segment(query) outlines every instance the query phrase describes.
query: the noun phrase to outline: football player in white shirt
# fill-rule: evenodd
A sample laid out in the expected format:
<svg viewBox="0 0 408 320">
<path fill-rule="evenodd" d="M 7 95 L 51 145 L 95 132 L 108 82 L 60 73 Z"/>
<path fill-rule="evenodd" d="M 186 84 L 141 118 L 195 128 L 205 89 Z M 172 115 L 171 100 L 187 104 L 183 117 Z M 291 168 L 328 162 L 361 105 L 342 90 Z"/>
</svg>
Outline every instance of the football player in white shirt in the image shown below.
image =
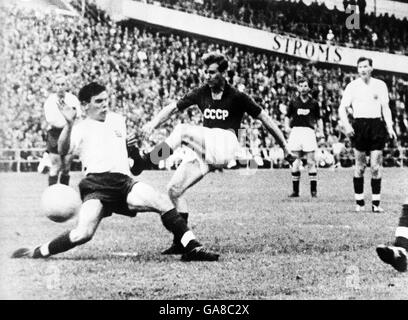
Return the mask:
<svg viewBox="0 0 408 320">
<path fill-rule="evenodd" d="M 12 258 L 44 258 L 66 251 L 91 240 L 101 220 L 115 213 L 133 217 L 139 212 L 156 212 L 160 214 L 164 227 L 180 238 L 185 251 L 181 259 L 185 261 L 197 260 L 202 261 L 214 261 L 218 260 L 219 255 L 208 251 L 196 240 L 194 235 L 176 209 L 167 195 L 161 194 L 147 184 L 135 181 L 130 175 L 126 139 L 126 126 L 124 117 L 108 111 L 109 97 L 105 87 L 93 82 L 83 87 L 79 93 L 79 99 L 83 104 L 88 118 L 74 125 L 76 111 L 67 105 L 62 111 L 67 122 L 60 136 L 58 143 L 58 149 L 61 155 L 65 155 L 70 151 L 79 155 L 85 169 L 86 177 L 81 180 L 79 184 L 80 195 L 83 202 L 78 214 L 78 221 L 75 228 L 62 234 L 53 240 L 49 242 L 31 249 L 23 248 L 17 250 L 13 253 Z"/>
<path fill-rule="evenodd" d="M 47 99 L 44 104 L 44 108 L 45 118 L 48 125 L 47 138 L 47 150 L 51 164 L 49 172 L 48 184 L 51 185 L 58 183 L 58 181 L 63 184 L 69 185 L 69 173 L 72 160 L 72 155 L 59 156 L 58 151 L 58 140 L 63 128 L 66 124 L 66 121 L 61 111 L 65 105 L 77 110 L 77 117 L 81 117 L 81 112 L 80 103 L 77 97 L 67 91 L 67 80 L 64 74 L 57 74 L 55 82 L 55 93 L 52 93 Z"/>
<path fill-rule="evenodd" d="M 372 59 L 364 57 L 360 57 L 357 62 L 357 66 L 359 77 L 348 84 L 344 92 L 339 109 L 339 115 L 346 134 L 351 140 L 355 154 L 355 167 L 353 180 L 357 212 L 364 210 L 364 173 L 366 166 L 366 157 L 368 152 L 370 156 L 372 199 L 372 212 L 382 212 L 384 211 L 380 206 L 382 154 L 387 138 L 395 139 L 396 135 L 393 129 L 393 125 L 390 108 L 388 104 L 389 100 L 387 87 L 384 82 L 370 76 L 373 70 Z M 354 120 L 352 125 L 350 122 L 348 116 L 351 112 Z"/>
</svg>

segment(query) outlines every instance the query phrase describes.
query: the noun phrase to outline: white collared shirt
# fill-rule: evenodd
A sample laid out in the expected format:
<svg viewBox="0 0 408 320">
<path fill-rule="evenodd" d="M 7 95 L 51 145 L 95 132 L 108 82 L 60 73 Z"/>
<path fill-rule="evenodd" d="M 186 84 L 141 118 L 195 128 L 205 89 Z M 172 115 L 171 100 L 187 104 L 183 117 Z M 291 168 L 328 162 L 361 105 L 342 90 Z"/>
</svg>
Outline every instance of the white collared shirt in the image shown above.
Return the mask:
<svg viewBox="0 0 408 320">
<path fill-rule="evenodd" d="M 386 84 L 381 80 L 372 77 L 367 85 L 361 78 L 359 78 L 352 81 L 347 85 L 342 98 L 340 107 L 349 108 L 347 107 L 352 106 L 354 118 L 382 118 L 382 107 L 388 107 L 389 99 L 388 90 Z"/>
<path fill-rule="evenodd" d="M 105 121 L 103 122 L 87 118 L 74 125 L 71 135 L 70 151 L 79 156 L 86 173 L 116 172 L 128 175 L 130 175 L 128 156 L 126 145 L 126 125 L 125 118 L 120 114 L 108 112 Z"/>
</svg>

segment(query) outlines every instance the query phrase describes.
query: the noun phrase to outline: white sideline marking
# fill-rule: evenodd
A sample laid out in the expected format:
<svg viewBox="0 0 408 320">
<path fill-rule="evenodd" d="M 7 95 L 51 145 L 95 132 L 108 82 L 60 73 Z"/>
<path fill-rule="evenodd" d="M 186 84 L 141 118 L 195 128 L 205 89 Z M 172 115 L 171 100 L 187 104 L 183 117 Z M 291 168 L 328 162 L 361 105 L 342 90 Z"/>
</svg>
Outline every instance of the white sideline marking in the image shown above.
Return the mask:
<svg viewBox="0 0 408 320">
<path fill-rule="evenodd" d="M 139 255 L 138 253 L 130 252 L 115 252 L 111 253 L 111 255 L 125 257 L 135 257 Z"/>
</svg>

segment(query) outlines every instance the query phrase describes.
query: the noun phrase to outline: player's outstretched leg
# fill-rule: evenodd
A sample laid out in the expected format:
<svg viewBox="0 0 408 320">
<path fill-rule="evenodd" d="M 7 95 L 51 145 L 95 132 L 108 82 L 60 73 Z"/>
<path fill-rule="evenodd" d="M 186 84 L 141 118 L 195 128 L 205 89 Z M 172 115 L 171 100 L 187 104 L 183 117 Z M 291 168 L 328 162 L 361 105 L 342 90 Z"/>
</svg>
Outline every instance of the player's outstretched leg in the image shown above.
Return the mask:
<svg viewBox="0 0 408 320">
<path fill-rule="evenodd" d="M 149 211 L 158 212 L 161 216 L 162 223 L 166 229 L 173 233 L 174 237 L 180 240 L 181 245 L 184 248 L 182 258 L 183 261 L 217 261 L 219 257 L 219 254 L 211 252 L 203 247 L 196 239 L 192 231 L 188 227 L 186 222 L 174 207 L 167 195 L 156 192 L 151 186 L 139 182 L 133 186 L 127 198 L 127 202 L 130 209 L 138 212 Z"/>
<path fill-rule="evenodd" d="M 407 266 L 408 256 L 407 252 L 408 248 L 408 197 L 403 205 L 398 227 L 396 229 L 395 236 L 395 240 L 394 244 L 389 246 L 385 245 L 381 245 L 376 248 L 376 251 L 380 259 L 384 262 L 391 265 L 395 269 L 400 272 L 407 272 Z"/>
<path fill-rule="evenodd" d="M 12 254 L 11 258 L 24 258 L 24 257 L 37 259 L 40 258 L 47 258 L 53 255 L 67 251 L 77 246 L 85 243 L 91 240 L 103 216 L 103 206 L 100 200 L 94 199 L 84 201 L 78 214 L 78 223 L 75 229 L 66 232 L 49 242 L 34 248 L 22 248 L 17 250 Z"/>
</svg>

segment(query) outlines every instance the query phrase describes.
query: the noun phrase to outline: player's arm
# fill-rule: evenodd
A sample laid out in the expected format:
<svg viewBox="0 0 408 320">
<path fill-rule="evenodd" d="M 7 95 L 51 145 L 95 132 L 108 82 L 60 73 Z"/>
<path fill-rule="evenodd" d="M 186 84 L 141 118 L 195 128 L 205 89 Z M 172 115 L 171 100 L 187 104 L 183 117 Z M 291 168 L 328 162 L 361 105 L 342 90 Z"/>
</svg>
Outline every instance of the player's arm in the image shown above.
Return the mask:
<svg viewBox="0 0 408 320">
<path fill-rule="evenodd" d="M 346 89 L 344 91 L 342 99 L 339 108 L 339 117 L 341 125 L 344 127 L 345 133 L 346 135 L 350 136 L 354 135 L 354 130 L 352 126 L 349 121 L 348 116 L 347 110 L 351 105 L 351 92 L 350 85 L 347 85 Z"/>
<path fill-rule="evenodd" d="M 318 138 L 323 137 L 324 137 L 324 128 L 323 121 L 322 119 L 318 119 L 317 121 L 316 128 L 316 135 Z"/>
<path fill-rule="evenodd" d="M 62 131 L 58 140 L 58 153 L 62 156 L 68 154 L 70 150 L 70 146 L 71 142 L 70 142 L 72 130 L 77 113 L 76 109 L 68 107 L 66 107 L 61 111 L 67 122 Z"/>
<path fill-rule="evenodd" d="M 162 109 L 151 121 L 144 125 L 142 129 L 142 133 L 143 137 L 149 136 L 153 130 L 166 121 L 177 111 L 183 111 L 193 105 L 199 104 L 198 103 L 199 98 L 202 93 L 202 88 L 197 88 L 190 91 L 177 102 L 171 103 Z"/>
<path fill-rule="evenodd" d="M 291 129 L 291 119 L 293 116 L 293 111 L 294 105 L 293 107 L 293 102 L 291 99 L 288 106 L 286 115 L 284 119 L 284 125 L 286 133 L 290 133 Z"/>
<path fill-rule="evenodd" d="M 390 109 L 389 106 L 389 101 L 388 90 L 385 83 L 384 84 L 381 100 L 382 111 L 384 120 L 385 121 L 388 133 L 391 139 L 396 139 L 396 134 L 393 128 L 392 114 Z"/>
<path fill-rule="evenodd" d="M 316 123 L 316 135 L 318 138 L 323 137 L 324 137 L 324 129 L 323 120 L 321 116 L 320 107 L 317 101 L 315 103 L 315 116 L 317 120 Z"/>
<path fill-rule="evenodd" d="M 155 129 L 163 123 L 165 122 L 178 110 L 176 102 L 173 102 L 163 108 L 151 121 L 147 123 L 143 126 L 142 131 L 145 136 L 148 135 Z"/>
<path fill-rule="evenodd" d="M 258 116 L 257 118 L 260 120 L 267 129 L 273 136 L 277 142 L 282 148 L 284 151 L 286 155 L 288 152 L 286 141 L 282 132 L 279 128 L 277 124 L 268 116 L 265 110 L 262 110 Z"/>
</svg>

